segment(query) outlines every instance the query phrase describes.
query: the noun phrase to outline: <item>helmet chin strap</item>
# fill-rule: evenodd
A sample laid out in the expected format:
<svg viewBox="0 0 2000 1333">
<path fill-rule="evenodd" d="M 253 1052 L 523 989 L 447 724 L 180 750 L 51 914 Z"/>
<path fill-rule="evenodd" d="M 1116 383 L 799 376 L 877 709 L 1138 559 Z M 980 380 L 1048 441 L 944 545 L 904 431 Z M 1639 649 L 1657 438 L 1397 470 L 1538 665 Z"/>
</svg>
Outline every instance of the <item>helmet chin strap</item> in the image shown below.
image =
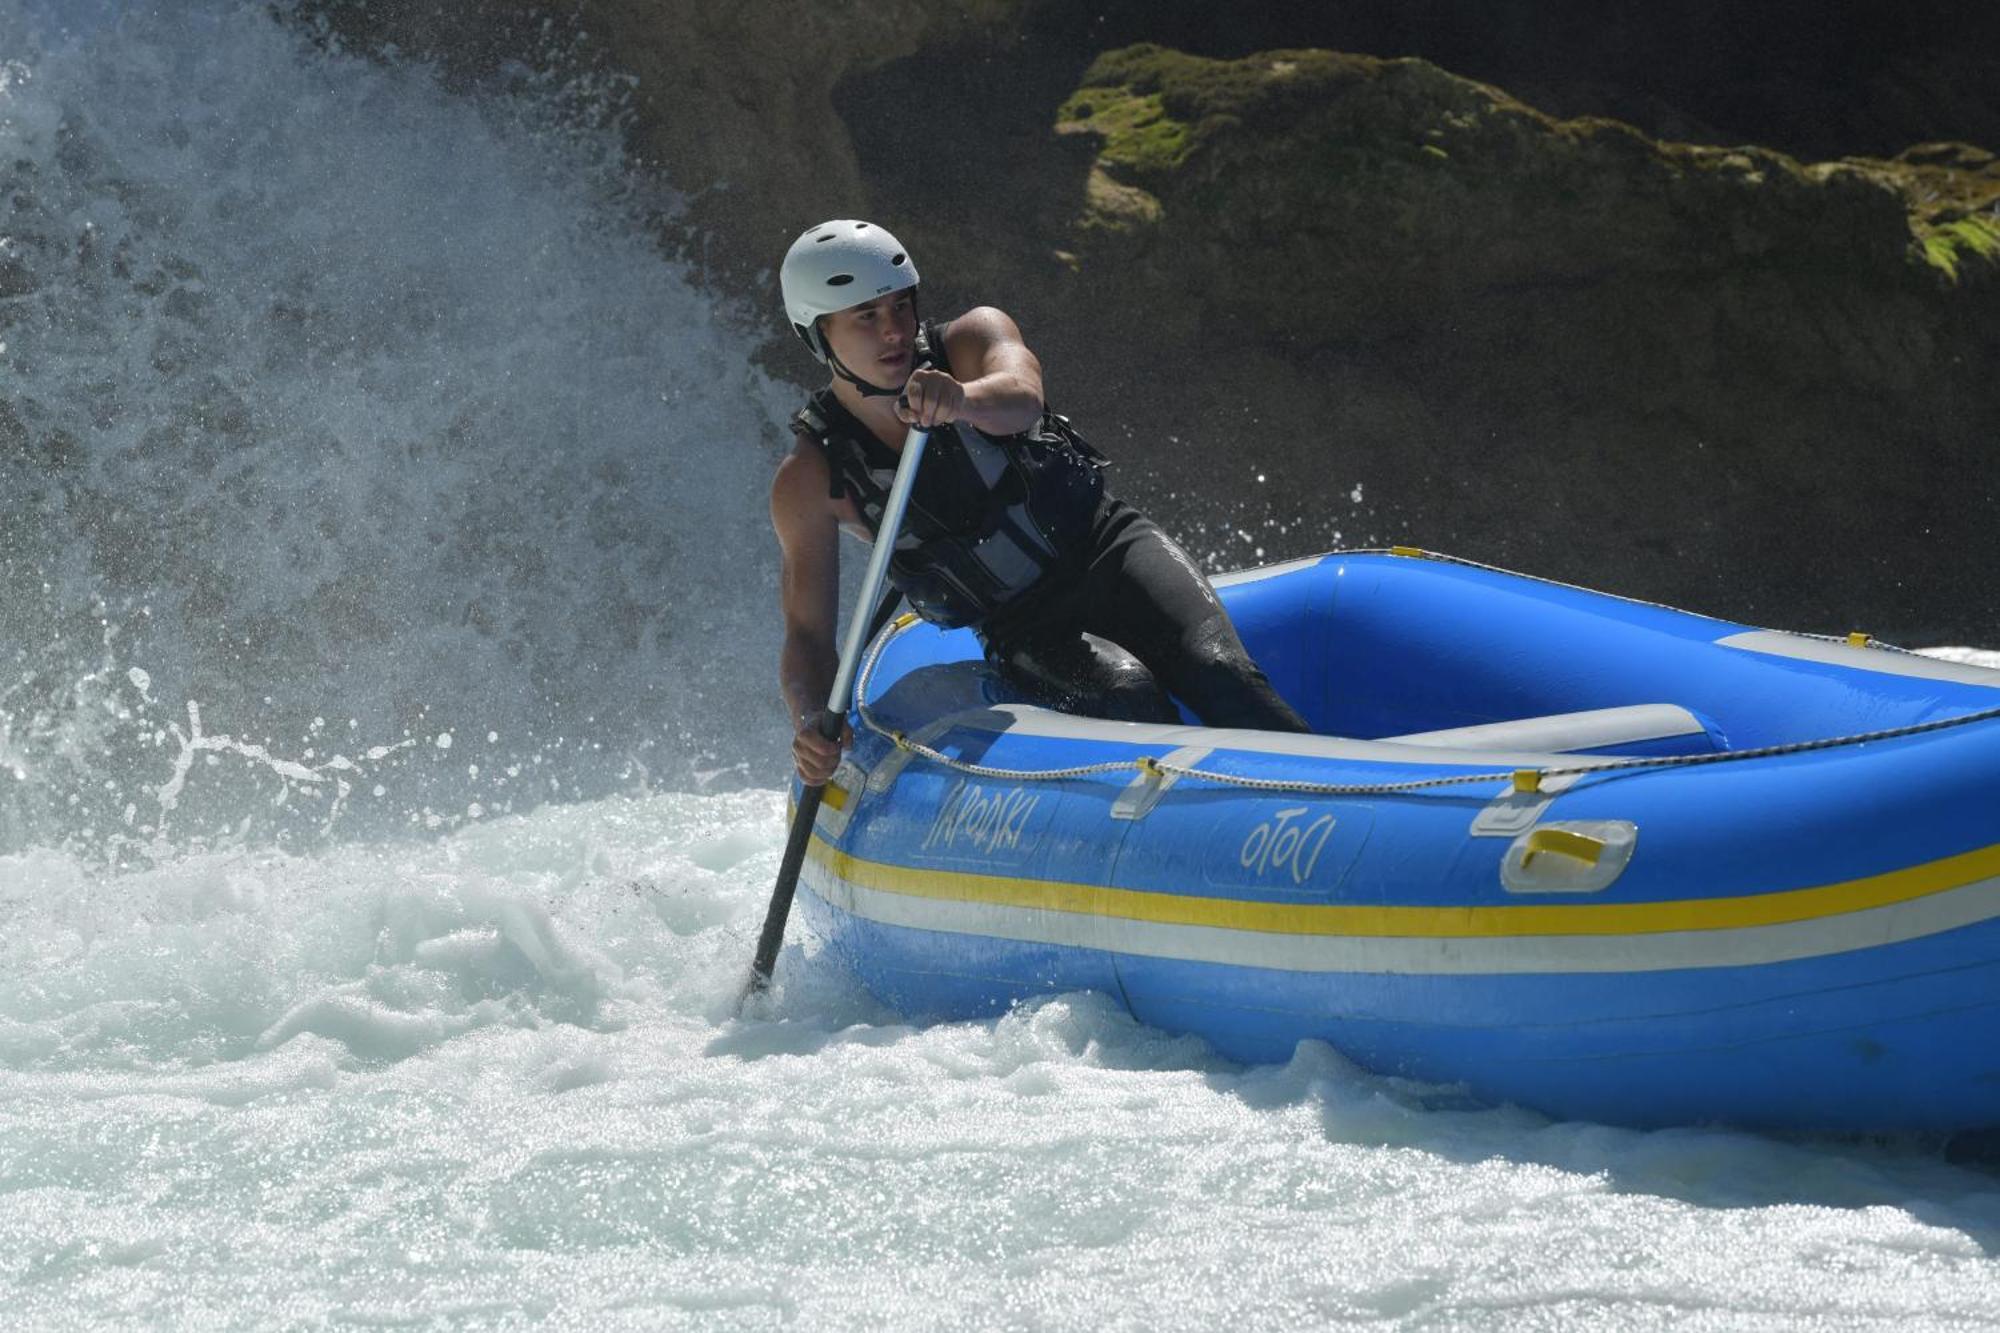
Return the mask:
<svg viewBox="0 0 2000 1333">
<path fill-rule="evenodd" d="M 829 345 L 826 349 L 828 364 L 836 375 L 850 383 L 865 397 L 900 397 L 905 390 L 901 387 L 886 389 L 873 384 L 861 378 L 844 365 Z"/>
</svg>

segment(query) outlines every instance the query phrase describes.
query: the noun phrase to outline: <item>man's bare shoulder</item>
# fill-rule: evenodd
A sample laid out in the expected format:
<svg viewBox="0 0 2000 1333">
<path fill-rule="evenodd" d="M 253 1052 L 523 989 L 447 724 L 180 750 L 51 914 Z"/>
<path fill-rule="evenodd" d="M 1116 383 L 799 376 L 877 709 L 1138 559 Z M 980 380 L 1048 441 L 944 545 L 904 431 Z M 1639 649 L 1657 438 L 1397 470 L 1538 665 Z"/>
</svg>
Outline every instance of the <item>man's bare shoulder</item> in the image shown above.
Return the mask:
<svg viewBox="0 0 2000 1333">
<path fill-rule="evenodd" d="M 1038 399 L 1043 394 L 1041 362 L 1029 347 L 1014 320 L 1002 310 L 991 306 L 979 306 L 965 312 L 942 329 L 947 357 L 955 373 L 966 379 L 997 373 L 1013 374 Z"/>
<path fill-rule="evenodd" d="M 1004 311 L 991 305 L 974 307 L 944 324 L 943 332 L 948 342 L 956 343 L 962 339 L 975 340 L 986 345 L 1008 342 L 1019 343 L 1022 339 L 1021 331 L 1015 321 Z"/>
</svg>

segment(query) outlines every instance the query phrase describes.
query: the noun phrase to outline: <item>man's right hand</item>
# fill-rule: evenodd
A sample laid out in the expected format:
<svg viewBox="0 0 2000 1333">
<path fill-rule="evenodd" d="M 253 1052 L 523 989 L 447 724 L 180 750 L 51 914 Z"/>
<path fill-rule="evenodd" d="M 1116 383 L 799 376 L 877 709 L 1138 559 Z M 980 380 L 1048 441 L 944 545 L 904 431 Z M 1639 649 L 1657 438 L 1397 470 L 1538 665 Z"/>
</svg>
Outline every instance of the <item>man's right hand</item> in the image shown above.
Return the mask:
<svg viewBox="0 0 2000 1333">
<path fill-rule="evenodd" d="M 816 716 L 803 719 L 796 730 L 793 745 L 795 766 L 802 782 L 808 786 L 821 786 L 829 779 L 839 764 L 842 751 L 852 745 L 853 738 L 851 727 L 843 721 L 839 742 L 827 739 L 819 730 L 819 720 Z"/>
</svg>

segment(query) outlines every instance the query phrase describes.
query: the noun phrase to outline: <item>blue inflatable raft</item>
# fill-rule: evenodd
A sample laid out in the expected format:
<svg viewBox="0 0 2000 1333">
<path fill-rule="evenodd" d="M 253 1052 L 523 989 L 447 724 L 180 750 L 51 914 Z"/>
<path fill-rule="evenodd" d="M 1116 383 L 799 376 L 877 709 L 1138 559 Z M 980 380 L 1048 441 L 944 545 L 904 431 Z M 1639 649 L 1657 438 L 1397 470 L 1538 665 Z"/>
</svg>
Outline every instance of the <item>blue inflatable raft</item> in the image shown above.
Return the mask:
<svg viewBox="0 0 2000 1333">
<path fill-rule="evenodd" d="M 800 902 L 819 933 L 877 997 L 913 1018 L 986 1016 L 1035 994 L 1090 988 L 1114 997 L 1142 1022 L 1203 1037 L 1230 1059 L 1282 1062 L 1302 1039 L 1323 1040 L 1362 1066 L 1571 1117 L 1640 1126 L 1722 1121 L 1746 1126 L 1941 1131 L 2000 1126 L 2000 672 L 1903 653 L 1854 635 L 1845 641 L 1760 630 L 1400 549 L 1319 557 L 1217 580 L 1246 644 L 1318 736 L 1110 722 L 1020 703 L 985 669 L 972 636 L 902 620 L 871 645 L 854 717 L 857 740 L 819 811 Z"/>
</svg>

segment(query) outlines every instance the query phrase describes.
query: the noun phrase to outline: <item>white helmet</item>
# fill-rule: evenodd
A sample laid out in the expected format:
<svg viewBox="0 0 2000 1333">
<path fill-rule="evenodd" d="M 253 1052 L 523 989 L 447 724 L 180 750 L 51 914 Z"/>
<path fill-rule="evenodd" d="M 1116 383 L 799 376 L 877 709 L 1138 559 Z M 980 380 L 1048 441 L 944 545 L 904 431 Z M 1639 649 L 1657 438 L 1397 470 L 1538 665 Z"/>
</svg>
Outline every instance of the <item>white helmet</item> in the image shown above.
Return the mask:
<svg viewBox="0 0 2000 1333">
<path fill-rule="evenodd" d="M 792 244 L 781 265 L 781 287 L 787 315 L 796 333 L 820 361 L 829 362 L 829 350 L 815 323 L 821 316 L 861 304 L 889 293 L 915 287 L 919 281 L 917 270 L 902 245 L 887 230 L 863 220 L 837 219 L 811 227 Z"/>
</svg>

